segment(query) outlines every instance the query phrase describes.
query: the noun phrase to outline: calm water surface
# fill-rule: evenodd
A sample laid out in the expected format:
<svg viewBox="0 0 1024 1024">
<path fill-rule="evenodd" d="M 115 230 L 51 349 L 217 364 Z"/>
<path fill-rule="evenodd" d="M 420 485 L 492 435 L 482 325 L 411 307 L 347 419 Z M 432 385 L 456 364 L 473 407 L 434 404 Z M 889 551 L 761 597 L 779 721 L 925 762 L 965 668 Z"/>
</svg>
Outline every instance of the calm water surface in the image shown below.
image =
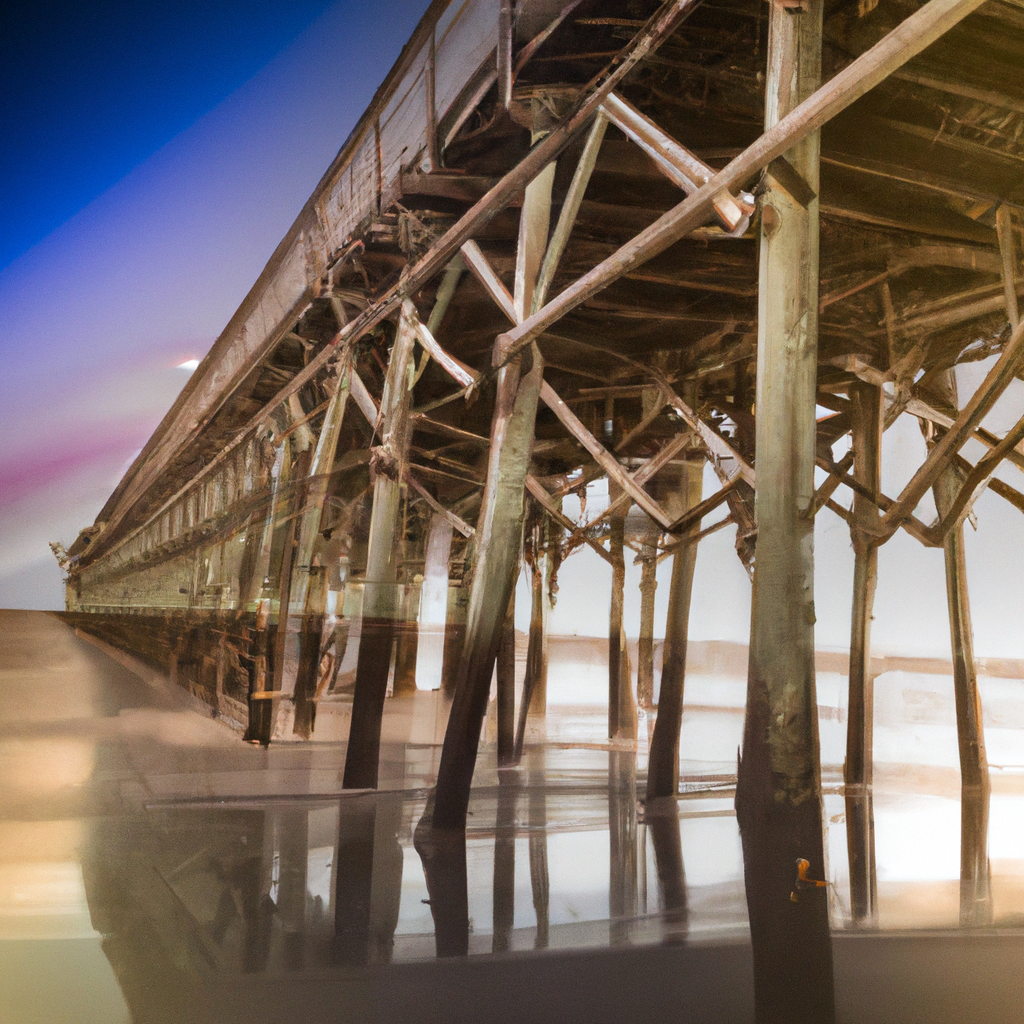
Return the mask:
<svg viewBox="0 0 1024 1024">
<path fill-rule="evenodd" d="M 733 807 L 736 754 L 742 726 L 743 679 L 723 674 L 692 675 L 687 682 L 682 793 L 669 813 L 646 814 L 642 802 L 647 742 L 645 720 L 637 749 L 609 749 L 599 698 L 605 683 L 591 664 L 556 668 L 545 741 L 538 735 L 519 769 L 497 772 L 492 746 L 483 746 L 465 842 L 434 863 L 431 885 L 412 839 L 436 771 L 443 713 L 433 692 L 389 702 L 391 720 L 379 794 L 341 793 L 344 746 L 339 740 L 250 748 L 224 725 L 197 714 L 184 696 L 139 678 L 50 615 L 0 612 L 0 1021 L 21 1024 L 212 1021 L 632 1020 L 753 1021 L 754 1013 L 742 852 Z M 833 933 L 838 1021 L 1023 1021 L 1024 1002 L 1024 683 L 983 680 L 992 785 L 982 859 L 989 871 L 964 878 L 951 681 L 935 676 L 890 671 L 876 683 L 876 770 L 873 803 L 876 912 L 856 921 L 851 900 L 845 799 L 841 785 L 845 678 L 819 676 L 829 886 L 825 891 Z"/>
</svg>

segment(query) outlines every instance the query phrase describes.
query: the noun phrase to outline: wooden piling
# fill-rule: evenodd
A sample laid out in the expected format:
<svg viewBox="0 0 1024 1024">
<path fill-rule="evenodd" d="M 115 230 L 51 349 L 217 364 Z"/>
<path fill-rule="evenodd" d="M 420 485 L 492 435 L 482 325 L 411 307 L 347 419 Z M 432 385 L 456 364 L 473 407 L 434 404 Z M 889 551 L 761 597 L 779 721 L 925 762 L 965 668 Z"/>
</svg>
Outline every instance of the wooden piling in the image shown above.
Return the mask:
<svg viewBox="0 0 1024 1024">
<path fill-rule="evenodd" d="M 408 422 L 414 332 L 404 319 L 400 323 L 392 351 L 382 404 L 382 444 L 378 452 L 362 609 L 362 634 L 357 662 L 353 707 L 343 783 L 343 788 L 377 788 L 381 725 L 397 615 L 397 565 L 395 540 L 399 519 L 401 469 L 405 462 L 408 440 Z"/>
<path fill-rule="evenodd" d="M 871 625 L 877 577 L 878 545 L 870 534 L 858 529 L 858 523 L 867 518 L 877 520 L 877 500 L 880 494 L 881 454 L 883 412 L 880 387 L 862 382 L 851 386 L 849 393 L 853 416 L 852 427 L 855 478 L 865 489 L 854 494 L 852 540 L 855 553 L 849 671 L 849 693 L 846 759 L 844 773 L 847 803 L 847 837 L 851 893 L 851 915 L 855 923 L 870 923 L 876 916 L 876 874 L 874 860 L 873 804 L 869 791 L 872 782 L 873 680 L 870 669 L 871 651 Z"/>
<path fill-rule="evenodd" d="M 663 797 L 675 797 L 678 789 L 679 765 L 679 741 L 682 718 L 690 607 L 698 544 L 688 542 L 675 553 L 673 560 L 662 675 L 655 726 L 651 740 L 646 794 L 648 802 Z M 700 503 L 702 496 L 703 461 L 687 460 L 680 473 L 679 487 L 684 512 Z M 697 522 L 684 537 L 692 537 L 700 530 Z"/>
<path fill-rule="evenodd" d="M 625 562 L 624 557 L 624 532 L 625 516 L 621 514 L 609 517 L 610 535 L 610 551 L 612 572 L 609 617 L 608 674 L 609 681 L 608 732 L 609 739 L 635 739 L 637 734 L 637 713 L 632 691 L 630 667 L 624 621 Z M 609 481 L 610 500 L 615 498 L 614 485 Z"/>
<path fill-rule="evenodd" d="M 543 384 L 543 360 L 536 344 L 522 351 L 522 355 L 509 360 L 498 341 L 492 358 L 499 365 L 484 493 L 476 530 L 476 557 L 468 604 L 465 640 L 442 751 L 431 819 L 435 829 L 464 829 L 474 767 L 502 625 L 514 590 L 522 551 L 526 478 L 529 473 L 537 407 Z M 522 319 L 529 310 L 548 236 L 554 167 L 552 163 L 526 187 L 520 219 L 517 247 L 514 305 L 515 316 Z"/>
<path fill-rule="evenodd" d="M 547 623 L 550 604 L 552 557 L 549 547 L 553 528 L 549 517 L 545 516 L 533 525 L 532 534 L 530 567 L 531 577 L 531 617 L 524 682 L 516 732 L 514 758 L 517 763 L 521 760 L 526 731 L 529 718 L 542 718 L 546 713 L 547 697 L 548 647 Z"/>
<path fill-rule="evenodd" d="M 518 572 L 524 509 L 524 493 L 543 369 L 539 351 L 535 347 L 525 353 L 523 361 L 506 364 L 499 373 L 495 411 L 492 423 L 490 455 L 483 504 L 477 527 L 477 553 L 467 612 L 466 636 L 440 761 L 433 814 L 435 828 L 463 830 L 482 722 L 485 715 L 500 633 Z"/>
<path fill-rule="evenodd" d="M 985 748 L 980 697 L 977 681 L 965 557 L 963 524 L 960 524 L 947 535 L 944 545 L 944 559 L 953 666 L 961 781 L 963 787 L 979 788 L 988 787 L 988 768 Z M 933 488 L 934 497 L 940 516 L 946 515 L 958 491 L 959 481 L 956 468 L 952 465 L 941 473 Z M 947 371 L 944 383 L 950 398 L 956 404 L 956 386 L 952 371 Z"/>
<path fill-rule="evenodd" d="M 961 780 L 961 847 L 960 922 L 968 927 L 990 923 L 991 909 L 987 838 L 990 784 L 975 660 L 965 556 L 964 529 L 962 521 L 949 531 L 943 544 Z M 939 516 L 947 516 L 961 485 L 957 466 L 951 465 L 940 474 L 932 488 Z M 951 369 L 938 382 L 954 406 L 958 405 L 955 377 Z"/>
<path fill-rule="evenodd" d="M 812 131 L 767 170 L 761 204 L 756 411 L 756 493 L 757 545 L 753 584 L 750 654 L 745 728 L 736 799 L 744 856 L 748 908 L 754 951 L 756 1021 L 825 1024 L 834 1020 L 832 959 L 825 889 L 800 894 L 791 902 L 798 858 L 809 860 L 811 877 L 825 877 L 814 664 L 813 517 L 816 422 L 819 134 Z M 822 0 L 810 0 L 798 9 L 771 4 L 765 120 L 768 131 L 816 89 L 820 78 Z M 790 190 L 795 176 L 801 183 L 799 199 Z"/>
<path fill-rule="evenodd" d="M 641 548 L 641 579 L 640 584 L 641 602 L 637 660 L 637 700 L 638 706 L 648 712 L 654 705 L 654 632 L 657 555 L 657 545 L 646 541 Z"/>
<path fill-rule="evenodd" d="M 499 767 L 511 765 L 515 760 L 515 610 L 514 586 L 505 618 L 501 626 L 501 634 L 496 659 L 497 760 Z"/>
</svg>

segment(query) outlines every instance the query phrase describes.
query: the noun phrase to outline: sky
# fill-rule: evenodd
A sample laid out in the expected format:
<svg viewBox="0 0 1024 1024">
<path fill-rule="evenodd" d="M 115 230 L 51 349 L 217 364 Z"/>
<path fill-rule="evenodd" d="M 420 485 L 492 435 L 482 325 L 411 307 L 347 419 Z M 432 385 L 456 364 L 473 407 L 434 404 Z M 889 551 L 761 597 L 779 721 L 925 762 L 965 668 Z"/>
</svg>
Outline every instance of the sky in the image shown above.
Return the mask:
<svg viewBox="0 0 1024 1024">
<path fill-rule="evenodd" d="M 0 330 L 0 607 L 62 608 L 61 574 L 46 542 L 71 542 L 92 519 L 188 379 L 178 364 L 204 355 L 244 297 L 389 70 L 426 7 L 428 0 L 388 0 L 386 5 L 355 0 L 217 0 L 211 4 L 101 2 L 0 5 Z M 387 32 L 380 32 L 380 11 L 387 9 Z"/>
<path fill-rule="evenodd" d="M 202 357 L 235 311 L 382 81 L 427 5 L 427 1 L 222 0 L 205 6 L 171 2 L 157 8 L 117 3 L 7 5 L 0 12 L 0 182 L 0 437 L 0 607 L 62 608 L 62 576 L 46 542 L 71 542 L 91 521 L 188 379 L 179 364 Z M 1019 513 L 988 492 L 978 501 L 978 530 L 966 530 L 978 654 L 1024 657 L 1024 534 Z M 941 553 L 923 549 L 901 532 L 882 549 L 874 633 L 879 650 L 949 654 Z M 691 636 L 746 642 L 750 585 L 732 549 L 732 530 L 720 531 L 700 545 Z M 845 523 L 823 511 L 816 525 L 817 643 L 838 649 L 848 642 L 853 556 Z M 586 551 L 565 564 L 553 632 L 603 634 L 607 619 L 587 595 L 608 585 L 606 567 Z M 885 493 L 895 495 L 926 453 L 916 422 L 904 416 L 886 436 Z M 1024 384 L 1017 382 L 986 422 L 1004 431 L 1024 410 Z M 626 629 L 635 636 L 639 614 L 639 567 L 629 566 Z M 663 627 L 669 587 L 666 560 L 657 593 L 659 628 Z M 976 365 L 962 369 L 961 395 L 970 394 L 986 368 Z M 1008 466 L 1000 474 L 1024 490 L 1022 474 Z M 529 621 L 526 589 L 521 587 L 519 619 Z M 918 513 L 926 522 L 934 513 L 927 497 Z M 387 11 L 388 32 L 379 31 L 381 10 Z"/>
</svg>

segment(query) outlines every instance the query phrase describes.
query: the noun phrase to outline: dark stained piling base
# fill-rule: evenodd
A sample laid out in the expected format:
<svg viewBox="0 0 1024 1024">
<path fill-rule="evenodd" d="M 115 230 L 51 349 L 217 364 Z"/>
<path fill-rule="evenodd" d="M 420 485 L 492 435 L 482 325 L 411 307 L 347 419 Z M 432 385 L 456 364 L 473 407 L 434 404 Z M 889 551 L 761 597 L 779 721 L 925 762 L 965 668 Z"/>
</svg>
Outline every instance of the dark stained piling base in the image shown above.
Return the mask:
<svg viewBox="0 0 1024 1024">
<path fill-rule="evenodd" d="M 363 620 L 357 664 L 355 689 L 349 741 L 347 747 L 343 785 L 345 789 L 377 788 L 381 726 L 395 634 L 395 623 L 390 619 L 367 619 Z"/>
<path fill-rule="evenodd" d="M 748 706 L 748 721 L 738 779 L 736 809 L 742 844 L 747 902 L 754 956 L 754 984 L 757 1024 L 830 1024 L 835 1018 L 833 971 L 827 887 L 799 881 L 798 860 L 809 861 L 805 876 L 813 881 L 825 879 L 820 792 L 813 779 L 797 780 L 780 778 L 772 770 L 768 743 L 767 705 L 759 702 Z M 795 792 L 804 796 L 797 802 L 787 796 Z"/>
</svg>

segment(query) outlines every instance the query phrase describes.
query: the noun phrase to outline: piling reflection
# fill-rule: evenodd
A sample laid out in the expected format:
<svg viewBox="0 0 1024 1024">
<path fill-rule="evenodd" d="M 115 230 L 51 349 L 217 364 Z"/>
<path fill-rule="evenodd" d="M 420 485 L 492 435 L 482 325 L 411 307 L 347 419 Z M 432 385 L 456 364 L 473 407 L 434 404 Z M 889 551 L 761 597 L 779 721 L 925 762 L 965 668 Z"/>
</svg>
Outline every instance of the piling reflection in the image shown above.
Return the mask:
<svg viewBox="0 0 1024 1024">
<path fill-rule="evenodd" d="M 877 924 L 877 876 L 875 846 L 873 793 L 870 787 L 848 787 L 845 797 L 845 807 L 850 880 L 850 911 L 852 924 L 857 927 L 869 927 Z"/>
<path fill-rule="evenodd" d="M 363 796 L 342 802 L 334 866 L 335 870 L 334 954 L 337 962 L 352 965 L 390 962 L 400 905 L 403 857 L 398 835 L 401 821 L 401 800 L 394 795 L 384 793 Z"/>
<path fill-rule="evenodd" d="M 963 786 L 961 792 L 961 839 L 960 924 L 965 927 L 984 927 L 992 924 L 992 904 L 991 879 L 988 849 L 990 786 L 986 777 L 982 786 Z"/>
<path fill-rule="evenodd" d="M 686 881 L 682 850 L 678 805 L 675 798 L 664 797 L 648 802 L 645 808 L 644 819 L 653 844 L 658 881 L 659 905 L 662 915 L 662 934 L 664 943 L 675 943 L 684 941 L 688 930 L 688 905 Z"/>
<path fill-rule="evenodd" d="M 499 785 L 494 840 L 492 908 L 493 926 L 492 949 L 496 953 L 509 950 L 512 930 L 514 925 L 515 897 L 515 866 L 516 814 L 519 791 L 519 780 L 517 771 L 499 771 Z"/>
<path fill-rule="evenodd" d="M 430 805 L 414 831 L 414 846 L 422 861 L 434 925 L 436 954 L 440 958 L 466 956 L 469 950 L 469 926 L 466 839 L 465 830 L 435 829 L 431 823 L 432 809 Z"/>
<path fill-rule="evenodd" d="M 609 839 L 610 854 L 609 861 L 609 923 L 610 943 L 614 946 L 628 941 L 630 921 L 636 916 L 638 891 L 636 750 L 611 750 L 609 752 L 608 797 Z"/>
<path fill-rule="evenodd" d="M 768 730 L 756 717 L 768 715 L 764 701 L 747 708 L 745 739 L 736 798 L 736 808 L 743 853 L 745 886 L 753 957 L 755 1012 L 756 1024 L 827 1024 L 835 1019 L 832 953 L 827 887 L 825 883 L 820 785 L 805 785 L 800 801 L 792 799 L 773 770 L 767 738 Z"/>
<path fill-rule="evenodd" d="M 545 759 L 543 746 L 531 751 L 528 758 L 528 775 L 529 795 L 528 799 L 529 859 L 532 897 L 536 918 L 535 949 L 547 949 L 549 942 L 550 904 L 550 880 L 548 862 L 547 833 L 547 804 L 545 786 Z"/>
</svg>

